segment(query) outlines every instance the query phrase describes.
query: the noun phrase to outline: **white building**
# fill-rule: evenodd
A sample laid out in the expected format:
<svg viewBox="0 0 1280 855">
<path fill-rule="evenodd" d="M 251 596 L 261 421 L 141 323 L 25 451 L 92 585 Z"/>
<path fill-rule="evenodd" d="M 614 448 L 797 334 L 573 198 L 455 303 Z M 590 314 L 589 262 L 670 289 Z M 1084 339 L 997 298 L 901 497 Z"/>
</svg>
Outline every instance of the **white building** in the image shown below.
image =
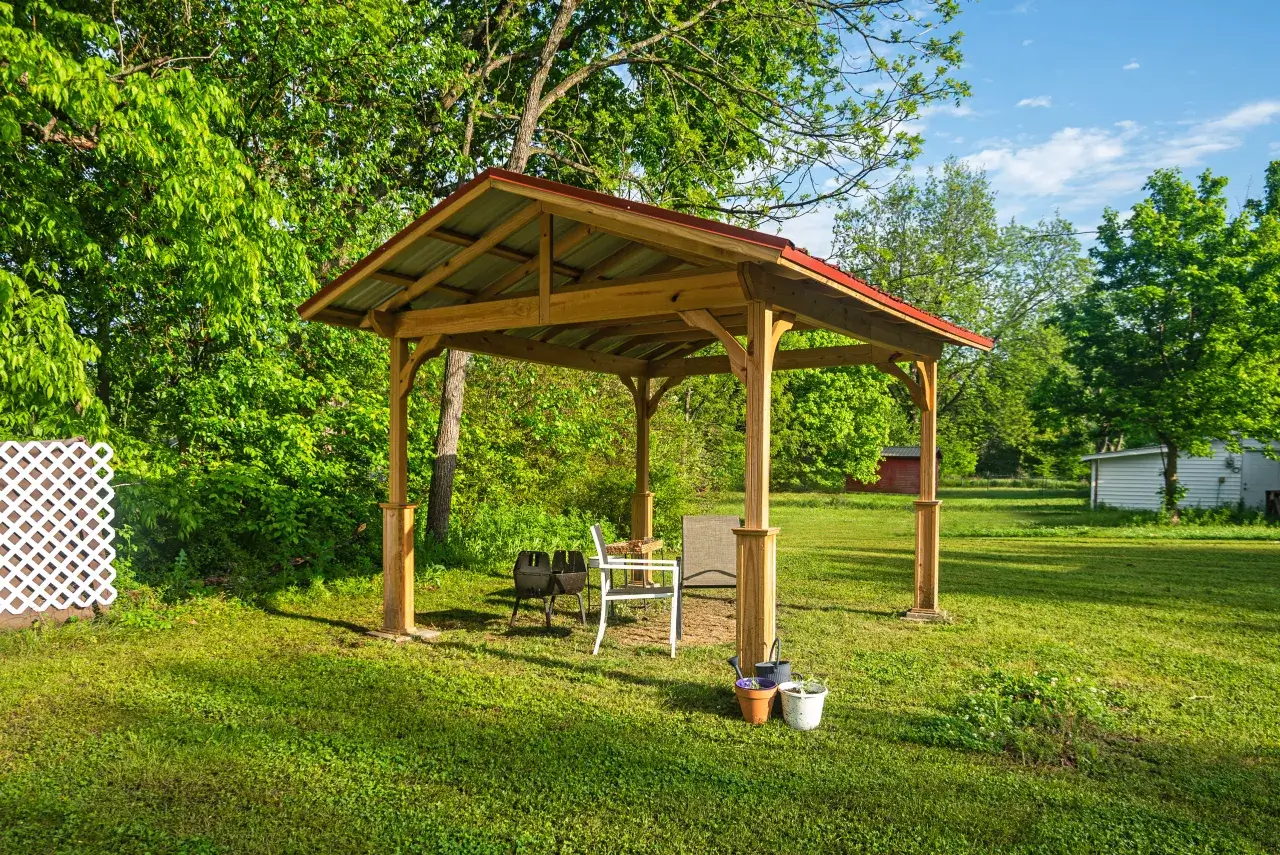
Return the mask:
<svg viewBox="0 0 1280 855">
<path fill-rule="evenodd" d="M 1178 463 L 1178 480 L 1188 490 L 1179 507 L 1209 508 L 1242 504 L 1248 509 L 1280 511 L 1280 463 L 1265 456 L 1262 443 L 1245 439 L 1243 454 L 1228 451 L 1224 442 L 1214 440 L 1210 457 L 1192 457 L 1181 453 Z M 1082 460 L 1091 463 L 1091 504 L 1158 511 L 1162 505 L 1163 471 L 1162 447 L 1151 446 L 1082 456 Z"/>
</svg>

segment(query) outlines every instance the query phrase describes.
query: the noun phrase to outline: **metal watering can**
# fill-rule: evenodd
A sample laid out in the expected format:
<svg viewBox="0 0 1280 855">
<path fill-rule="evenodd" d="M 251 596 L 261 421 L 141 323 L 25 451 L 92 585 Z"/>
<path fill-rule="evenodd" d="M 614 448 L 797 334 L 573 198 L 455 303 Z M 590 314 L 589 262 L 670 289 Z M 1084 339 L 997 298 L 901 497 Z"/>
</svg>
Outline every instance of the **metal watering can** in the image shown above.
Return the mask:
<svg viewBox="0 0 1280 855">
<path fill-rule="evenodd" d="M 791 661 L 781 659 L 781 648 L 780 637 L 776 637 L 770 649 L 770 657 L 768 661 L 756 663 L 755 672 L 758 678 L 774 680 L 779 685 L 792 679 Z"/>
</svg>

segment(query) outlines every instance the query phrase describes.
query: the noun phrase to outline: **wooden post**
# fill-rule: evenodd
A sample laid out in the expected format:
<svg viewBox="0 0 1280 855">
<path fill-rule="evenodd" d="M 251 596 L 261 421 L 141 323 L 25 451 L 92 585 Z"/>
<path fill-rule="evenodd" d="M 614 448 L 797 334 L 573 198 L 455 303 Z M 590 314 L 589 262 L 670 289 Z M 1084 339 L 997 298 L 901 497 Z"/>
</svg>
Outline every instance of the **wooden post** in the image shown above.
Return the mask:
<svg viewBox="0 0 1280 855">
<path fill-rule="evenodd" d="M 383 521 L 384 611 L 382 628 L 369 634 L 379 637 L 402 641 L 410 637 L 431 637 L 439 634 L 414 627 L 414 515 L 417 505 L 407 502 L 407 410 L 408 396 L 416 369 L 435 342 L 420 341 L 411 360 L 408 339 L 390 338 L 390 361 L 388 501 L 381 504 Z"/>
<path fill-rule="evenodd" d="M 631 504 L 631 535 L 633 539 L 649 538 L 653 536 L 653 494 L 650 490 L 649 473 L 650 451 L 650 428 L 652 413 L 649 397 L 650 391 L 650 377 L 637 377 L 633 394 L 636 412 L 635 487 Z"/>
<path fill-rule="evenodd" d="M 925 406 L 921 408 L 920 467 L 920 497 L 915 503 L 916 519 L 915 570 L 915 606 L 904 615 L 908 619 L 927 622 L 945 621 L 948 615 L 938 608 L 938 580 L 940 525 L 940 502 L 936 498 L 937 478 L 936 428 L 937 402 L 937 364 L 934 359 L 916 363 Z"/>
<path fill-rule="evenodd" d="M 552 215 L 544 212 L 540 215 L 539 266 L 539 287 L 538 318 L 539 324 L 549 324 L 551 320 L 551 311 L 550 304 L 554 259 Z"/>
<path fill-rule="evenodd" d="M 793 323 L 787 319 L 775 320 L 773 310 L 765 302 L 753 300 L 747 303 L 748 342 L 745 357 L 746 411 L 745 504 L 745 526 L 733 530 L 737 539 L 737 648 L 743 673 L 754 674 L 754 664 L 766 658 L 776 636 L 776 537 L 779 530 L 769 526 L 771 376 L 774 352 L 779 337 Z"/>
</svg>

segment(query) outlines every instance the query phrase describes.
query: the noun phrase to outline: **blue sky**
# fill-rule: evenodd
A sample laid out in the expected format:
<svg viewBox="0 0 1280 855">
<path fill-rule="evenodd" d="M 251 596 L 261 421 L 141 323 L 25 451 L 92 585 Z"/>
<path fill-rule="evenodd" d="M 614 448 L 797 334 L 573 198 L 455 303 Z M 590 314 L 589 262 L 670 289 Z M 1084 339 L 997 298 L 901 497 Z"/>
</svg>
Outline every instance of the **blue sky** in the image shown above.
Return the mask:
<svg viewBox="0 0 1280 855">
<path fill-rule="evenodd" d="M 1208 168 L 1231 179 L 1228 194 L 1235 204 L 1259 193 L 1267 161 L 1280 158 L 1280 0 L 1110 0 L 986 0 L 967 4 L 956 25 L 964 32 L 962 77 L 970 82 L 974 93 L 957 108 L 949 105 L 931 110 L 920 125 L 926 143 L 916 171 L 953 155 L 986 169 L 996 191 L 1001 216 L 1031 223 L 1058 210 L 1080 229 L 1095 229 L 1104 206 L 1126 209 L 1142 196 L 1141 183 L 1156 167 L 1179 166 L 1190 176 Z M 829 250 L 830 212 L 818 212 L 782 230 L 817 255 Z"/>
</svg>

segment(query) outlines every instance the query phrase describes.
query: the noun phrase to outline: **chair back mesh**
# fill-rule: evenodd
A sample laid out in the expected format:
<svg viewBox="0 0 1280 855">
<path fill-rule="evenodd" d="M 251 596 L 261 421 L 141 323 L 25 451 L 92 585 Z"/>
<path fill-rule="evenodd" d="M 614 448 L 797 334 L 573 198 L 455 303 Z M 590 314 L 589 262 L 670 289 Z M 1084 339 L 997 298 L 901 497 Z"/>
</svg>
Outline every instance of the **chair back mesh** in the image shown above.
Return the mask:
<svg viewBox="0 0 1280 855">
<path fill-rule="evenodd" d="M 733 516 L 684 516 L 682 522 L 683 544 L 681 570 L 683 587 L 736 587 L 737 544 L 733 529 L 740 526 L 740 518 Z"/>
</svg>

